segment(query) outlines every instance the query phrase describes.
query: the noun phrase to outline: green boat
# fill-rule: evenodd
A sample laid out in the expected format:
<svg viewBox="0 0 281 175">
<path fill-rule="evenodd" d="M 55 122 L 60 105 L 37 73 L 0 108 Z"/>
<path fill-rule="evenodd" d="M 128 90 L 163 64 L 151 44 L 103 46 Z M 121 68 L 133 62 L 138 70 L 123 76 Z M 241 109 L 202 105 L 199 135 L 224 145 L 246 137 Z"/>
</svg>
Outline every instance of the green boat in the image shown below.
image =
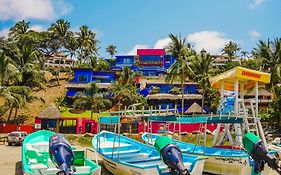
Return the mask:
<svg viewBox="0 0 281 175">
<path fill-rule="evenodd" d="M 44 130 L 40 130 L 29 135 L 25 138 L 22 147 L 22 167 L 24 175 L 55 175 L 61 171 L 58 167 L 52 160 L 50 156 L 49 149 L 49 141 L 51 136 L 55 135 L 55 133 L 50 131 Z M 101 175 L 101 167 L 96 163 L 86 157 L 84 150 L 77 150 L 73 147 L 72 149 L 74 156 L 72 165 L 74 170 L 73 175 Z"/>
</svg>

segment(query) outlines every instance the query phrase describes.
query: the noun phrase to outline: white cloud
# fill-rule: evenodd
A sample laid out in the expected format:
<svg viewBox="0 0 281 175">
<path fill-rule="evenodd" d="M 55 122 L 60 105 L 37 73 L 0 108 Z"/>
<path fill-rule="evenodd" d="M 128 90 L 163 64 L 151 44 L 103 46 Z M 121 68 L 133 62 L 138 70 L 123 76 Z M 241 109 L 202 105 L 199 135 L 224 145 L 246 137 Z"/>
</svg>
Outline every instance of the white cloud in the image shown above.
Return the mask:
<svg viewBox="0 0 281 175">
<path fill-rule="evenodd" d="M 227 38 L 224 34 L 216 31 L 202 31 L 200 32 L 196 32 L 188 35 L 187 38 L 188 42 L 192 43 L 194 45 L 194 49 L 198 52 L 204 49 L 212 54 L 216 54 L 220 53 L 226 43 L 232 39 Z"/>
<path fill-rule="evenodd" d="M 69 12 L 72 8 L 69 4 L 66 3 L 62 0 L 1 0 L 0 3 L 0 20 L 5 20 L 14 19 L 12 20 L 28 19 L 32 18 L 33 19 L 41 19 L 52 20 Z"/>
<path fill-rule="evenodd" d="M 253 9 L 262 4 L 265 0 L 253 0 L 253 2 L 248 6 L 252 9 Z"/>
<path fill-rule="evenodd" d="M 165 48 L 171 41 L 171 39 L 169 38 L 165 38 L 163 39 L 159 39 L 154 46 L 154 48 Z"/>
<path fill-rule="evenodd" d="M 9 28 L 5 28 L 1 30 L 0 33 L 0 37 L 7 37 L 9 33 Z"/>
<path fill-rule="evenodd" d="M 146 48 L 148 48 L 148 45 L 138 44 L 134 46 L 133 49 L 128 52 L 127 55 L 136 55 L 137 53 L 137 49 Z"/>
<path fill-rule="evenodd" d="M 40 25 L 32 25 L 31 27 L 30 25 L 30 30 L 36 31 L 39 32 L 46 30 L 46 28 L 44 26 Z"/>
<path fill-rule="evenodd" d="M 252 40 L 256 40 L 262 35 L 260 33 L 255 30 L 251 30 L 250 32 L 249 30 L 249 35 L 250 35 Z"/>
</svg>

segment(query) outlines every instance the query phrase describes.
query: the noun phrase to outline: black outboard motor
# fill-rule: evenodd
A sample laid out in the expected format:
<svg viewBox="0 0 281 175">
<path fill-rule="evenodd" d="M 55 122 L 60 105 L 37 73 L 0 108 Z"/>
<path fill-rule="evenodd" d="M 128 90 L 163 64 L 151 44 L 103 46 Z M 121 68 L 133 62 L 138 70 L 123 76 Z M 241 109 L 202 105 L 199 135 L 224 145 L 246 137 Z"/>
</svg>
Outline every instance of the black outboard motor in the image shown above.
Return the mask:
<svg viewBox="0 0 281 175">
<path fill-rule="evenodd" d="M 74 154 L 68 141 L 60 134 L 56 134 L 52 136 L 51 135 L 49 142 L 49 149 L 50 157 L 53 162 L 57 167 L 60 171 L 56 174 L 59 175 L 73 175 L 74 173 L 72 166 L 73 164 L 74 158 Z"/>
<path fill-rule="evenodd" d="M 244 135 L 243 139 L 243 143 L 244 147 L 246 150 L 254 160 L 255 163 L 254 170 L 255 173 L 259 173 L 264 170 L 264 166 L 266 162 L 267 163 L 269 167 L 273 169 L 281 175 L 281 168 L 279 165 L 279 159 L 277 155 L 275 154 L 268 153 L 268 152 L 264 146 L 262 141 L 259 137 L 252 133 L 248 133 Z"/>
<path fill-rule="evenodd" d="M 156 140 L 154 146 L 160 154 L 163 161 L 171 170 L 173 172 L 170 174 L 186 175 L 190 175 L 189 171 L 184 167 L 182 157 L 182 153 L 180 149 L 175 145 L 169 137 L 165 136 L 162 136 L 157 139 Z"/>
</svg>

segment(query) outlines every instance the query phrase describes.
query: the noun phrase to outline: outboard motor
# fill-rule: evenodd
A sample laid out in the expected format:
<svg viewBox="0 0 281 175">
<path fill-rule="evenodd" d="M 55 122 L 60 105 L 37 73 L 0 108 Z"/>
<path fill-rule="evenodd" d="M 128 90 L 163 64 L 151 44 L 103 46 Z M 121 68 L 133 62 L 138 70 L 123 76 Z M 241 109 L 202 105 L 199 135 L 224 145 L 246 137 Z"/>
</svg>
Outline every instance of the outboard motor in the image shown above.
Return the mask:
<svg viewBox="0 0 281 175">
<path fill-rule="evenodd" d="M 60 134 L 56 134 L 52 136 L 51 135 L 49 142 L 49 149 L 50 157 L 53 162 L 57 167 L 60 171 L 56 174 L 59 175 L 73 175 L 74 173 L 72 166 L 73 164 L 74 158 L 74 154 L 68 141 Z"/>
<path fill-rule="evenodd" d="M 246 133 L 242 139 L 244 147 L 253 159 L 255 163 L 254 167 L 254 171 L 255 173 L 259 173 L 264 170 L 264 166 L 266 162 L 267 163 L 269 167 L 273 169 L 281 175 L 281 168 L 279 165 L 279 161 L 280 161 L 277 154 L 272 154 L 268 152 L 264 146 L 262 141 L 259 137 L 252 133 Z"/>
<path fill-rule="evenodd" d="M 190 175 L 189 171 L 184 167 L 182 157 L 182 153 L 180 149 L 176 146 L 170 138 L 166 136 L 162 136 L 157 139 L 156 140 L 154 146 L 160 154 L 163 161 L 171 170 L 174 174 L 185 175 Z"/>
</svg>

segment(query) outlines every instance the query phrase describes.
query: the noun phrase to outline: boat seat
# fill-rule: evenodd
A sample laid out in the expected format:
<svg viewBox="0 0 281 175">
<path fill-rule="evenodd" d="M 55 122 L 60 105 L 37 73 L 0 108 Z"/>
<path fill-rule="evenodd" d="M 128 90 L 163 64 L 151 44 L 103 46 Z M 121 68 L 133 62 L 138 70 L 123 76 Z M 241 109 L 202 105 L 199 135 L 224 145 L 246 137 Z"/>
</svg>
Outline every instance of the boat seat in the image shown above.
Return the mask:
<svg viewBox="0 0 281 175">
<path fill-rule="evenodd" d="M 119 151 L 119 156 L 121 154 L 136 153 L 140 152 L 140 150 L 134 149 L 133 150 L 129 150 Z M 110 152 L 103 152 L 103 154 L 108 156 L 112 155 L 112 151 L 108 151 Z M 114 151 L 113 154 L 118 154 L 118 151 Z"/>
<path fill-rule="evenodd" d="M 114 143 L 116 144 L 113 144 L 114 142 L 108 141 L 107 141 L 100 143 L 100 146 L 99 144 L 100 148 L 104 149 L 105 148 L 112 148 L 113 146 L 114 145 L 115 147 L 118 147 L 118 142 L 116 142 Z M 133 145 L 125 143 L 120 143 L 120 147 L 129 147 Z"/>
<path fill-rule="evenodd" d="M 76 173 L 89 173 L 90 172 L 90 168 L 92 167 L 88 166 L 77 166 L 79 167 L 75 167 L 76 171 Z"/>
<path fill-rule="evenodd" d="M 35 164 L 31 164 L 30 166 L 30 170 L 34 171 L 41 170 L 46 170 L 49 168 L 47 166 L 41 163 L 37 163 Z"/>
<path fill-rule="evenodd" d="M 39 171 L 41 175 L 52 175 L 56 174 L 59 170 L 56 168 L 47 168 L 49 169 L 39 170 Z"/>
<path fill-rule="evenodd" d="M 151 161 L 160 160 L 162 159 L 158 156 L 153 156 L 155 157 L 133 157 L 135 158 L 125 160 L 125 162 L 130 163 L 146 162 Z"/>
</svg>

